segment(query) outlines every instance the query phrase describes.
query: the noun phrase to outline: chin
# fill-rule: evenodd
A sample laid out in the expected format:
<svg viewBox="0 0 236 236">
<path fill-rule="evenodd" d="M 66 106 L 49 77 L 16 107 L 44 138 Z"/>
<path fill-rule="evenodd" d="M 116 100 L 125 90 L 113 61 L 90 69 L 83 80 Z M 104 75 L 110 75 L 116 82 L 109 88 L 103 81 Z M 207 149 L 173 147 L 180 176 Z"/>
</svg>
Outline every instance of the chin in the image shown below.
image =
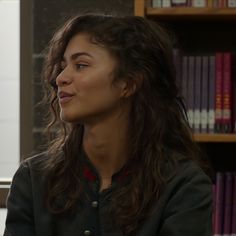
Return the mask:
<svg viewBox="0 0 236 236">
<path fill-rule="evenodd" d="M 60 115 L 61 120 L 65 122 L 72 123 L 73 123 L 77 122 L 78 118 L 73 115 L 62 113 Z"/>
<path fill-rule="evenodd" d="M 61 120 L 68 123 L 80 123 L 80 124 L 84 123 L 85 118 L 83 116 L 76 114 L 71 113 L 67 113 L 61 112 L 60 115 Z"/>
</svg>

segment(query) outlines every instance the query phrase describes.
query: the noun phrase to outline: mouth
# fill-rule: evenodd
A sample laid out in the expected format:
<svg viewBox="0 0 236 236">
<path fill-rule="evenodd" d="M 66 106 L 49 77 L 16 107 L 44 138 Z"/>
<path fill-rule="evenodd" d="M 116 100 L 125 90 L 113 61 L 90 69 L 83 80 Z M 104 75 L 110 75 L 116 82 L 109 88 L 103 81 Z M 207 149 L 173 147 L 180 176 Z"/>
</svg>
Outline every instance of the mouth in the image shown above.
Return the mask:
<svg viewBox="0 0 236 236">
<path fill-rule="evenodd" d="M 63 104 L 68 102 L 72 99 L 74 95 L 73 94 L 61 91 L 58 93 L 59 103 L 62 104 Z"/>
</svg>

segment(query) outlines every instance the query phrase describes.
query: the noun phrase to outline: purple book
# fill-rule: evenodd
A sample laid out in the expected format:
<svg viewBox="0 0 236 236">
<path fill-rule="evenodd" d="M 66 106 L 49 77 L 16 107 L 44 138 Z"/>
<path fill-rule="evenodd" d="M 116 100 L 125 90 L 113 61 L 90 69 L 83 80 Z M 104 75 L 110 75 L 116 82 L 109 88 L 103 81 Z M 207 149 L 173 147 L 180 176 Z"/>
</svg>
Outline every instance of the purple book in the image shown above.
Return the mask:
<svg viewBox="0 0 236 236">
<path fill-rule="evenodd" d="M 171 0 L 171 6 L 174 7 L 180 7 L 187 6 L 188 2 L 187 0 Z"/>
<path fill-rule="evenodd" d="M 233 90 L 232 94 L 233 98 L 232 105 L 233 118 L 232 120 L 233 132 L 236 133 L 236 58 L 235 54 L 232 58 L 233 61 L 232 66 L 232 84 Z"/>
<path fill-rule="evenodd" d="M 216 175 L 216 189 L 215 210 L 214 229 L 214 236 L 221 236 L 223 232 L 223 228 L 224 212 L 224 175 L 222 172 L 217 172 Z"/>
<path fill-rule="evenodd" d="M 189 123 L 191 128 L 194 128 L 194 97 L 195 97 L 194 93 L 194 89 L 195 71 L 195 57 L 193 56 L 189 56 L 189 60 L 188 75 L 188 86 L 187 97 L 187 101 L 188 107 L 187 112 Z"/>
<path fill-rule="evenodd" d="M 194 88 L 194 115 L 193 119 L 194 127 L 194 133 L 200 133 L 200 119 L 201 101 L 201 89 L 202 71 L 202 57 L 200 56 L 196 56 L 195 59 L 195 71 Z"/>
<path fill-rule="evenodd" d="M 186 105 L 186 109 L 188 109 L 187 98 L 188 100 L 187 96 L 188 84 L 188 58 L 187 56 L 183 56 L 182 59 L 182 71 L 181 88 L 181 94 L 184 99 Z"/>
<path fill-rule="evenodd" d="M 224 223 L 223 232 L 223 236 L 230 236 L 231 232 L 232 218 L 232 203 L 233 185 L 233 174 L 230 172 L 226 172 L 225 175 L 225 188 L 224 195 Z"/>
<path fill-rule="evenodd" d="M 215 222 L 215 216 L 216 202 L 216 184 L 213 184 L 212 186 L 213 200 L 213 206 L 212 221 L 212 232 L 214 232 Z"/>
<path fill-rule="evenodd" d="M 179 89 L 181 95 L 182 93 L 182 83 L 181 85 L 182 79 L 182 54 L 180 50 L 175 48 L 173 51 L 173 56 L 175 68 L 176 74 L 176 83 Z"/>
<path fill-rule="evenodd" d="M 236 172 L 234 172 L 233 175 L 233 196 L 232 211 L 232 217 L 231 232 L 231 236 L 236 236 Z"/>
<path fill-rule="evenodd" d="M 208 132 L 210 133 L 214 133 L 215 121 L 215 56 L 210 56 L 209 61 L 209 85 L 208 89 L 209 93 L 208 98 Z"/>
<path fill-rule="evenodd" d="M 207 133 L 208 129 L 208 92 L 209 74 L 209 57 L 207 56 L 203 56 L 202 59 L 202 75 L 201 94 L 201 117 L 200 121 L 201 127 L 201 133 Z"/>
</svg>

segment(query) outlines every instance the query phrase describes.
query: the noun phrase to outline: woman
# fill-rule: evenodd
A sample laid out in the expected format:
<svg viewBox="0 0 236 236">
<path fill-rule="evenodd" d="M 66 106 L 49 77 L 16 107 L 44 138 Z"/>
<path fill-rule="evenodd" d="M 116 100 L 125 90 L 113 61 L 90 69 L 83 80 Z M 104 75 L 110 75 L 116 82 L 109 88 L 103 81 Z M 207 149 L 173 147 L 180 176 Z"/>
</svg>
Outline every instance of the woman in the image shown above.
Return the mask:
<svg viewBox="0 0 236 236">
<path fill-rule="evenodd" d="M 77 16 L 70 20 L 56 33 L 51 41 L 44 69 L 44 80 L 52 87 L 49 94 L 53 117 L 48 128 L 57 135 L 47 151 L 23 162 L 14 177 L 7 205 L 8 210 L 5 235 L 20 236 L 41 236 L 106 235 L 179 236 L 211 236 L 211 211 L 212 207 L 211 182 L 202 169 L 202 165 L 186 119 L 182 100 L 179 96 L 175 81 L 175 75 L 172 54 L 172 44 L 166 32 L 158 25 L 143 18 L 134 16 L 118 17 L 88 14 L 83 16 Z"/>
</svg>

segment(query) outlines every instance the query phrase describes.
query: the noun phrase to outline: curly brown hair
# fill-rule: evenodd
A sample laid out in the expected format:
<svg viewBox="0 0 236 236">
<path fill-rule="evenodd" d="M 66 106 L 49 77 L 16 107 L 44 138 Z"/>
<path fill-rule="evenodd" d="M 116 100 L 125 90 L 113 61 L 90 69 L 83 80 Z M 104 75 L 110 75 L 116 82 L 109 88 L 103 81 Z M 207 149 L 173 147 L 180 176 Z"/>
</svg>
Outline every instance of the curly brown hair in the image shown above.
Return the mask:
<svg viewBox="0 0 236 236">
<path fill-rule="evenodd" d="M 121 17 L 95 14 L 87 14 L 72 18 L 61 28 L 56 32 L 50 43 L 48 52 L 43 72 L 43 78 L 51 87 L 47 94 L 50 101 L 52 116 L 48 126 L 49 130 L 57 130 L 56 137 L 48 147 L 50 155 L 45 165 L 48 175 L 46 198 L 50 211 L 56 214 L 61 214 L 73 208 L 80 195 L 80 187 L 78 150 L 82 150 L 83 125 L 77 124 L 67 124 L 60 120 L 57 94 L 57 87 L 55 81 L 59 73 L 64 52 L 70 39 L 77 34 L 82 33 L 88 34 L 92 42 L 105 48 L 117 59 L 118 65 L 114 72 L 114 83 L 120 79 L 126 79 L 128 83 L 135 83 L 136 76 L 141 76 L 143 80 L 140 89 L 133 95 L 132 106 L 130 114 L 130 152 L 128 164 L 130 175 L 130 180 L 112 193 L 112 212 L 116 223 L 122 230 L 125 235 L 134 235 L 139 225 L 149 213 L 151 203 L 157 200 L 167 180 L 174 172 L 178 157 L 188 158 L 200 163 L 198 147 L 192 139 L 192 133 L 187 122 L 185 108 L 183 100 L 179 95 L 175 77 L 175 67 L 173 63 L 173 43 L 167 32 L 158 24 L 138 16 L 125 16 Z M 59 196 L 64 194 L 68 196 L 64 205 L 60 207 L 54 204 Z M 166 163 L 170 163 L 173 168 L 173 172 L 166 175 L 165 170 Z"/>
</svg>

